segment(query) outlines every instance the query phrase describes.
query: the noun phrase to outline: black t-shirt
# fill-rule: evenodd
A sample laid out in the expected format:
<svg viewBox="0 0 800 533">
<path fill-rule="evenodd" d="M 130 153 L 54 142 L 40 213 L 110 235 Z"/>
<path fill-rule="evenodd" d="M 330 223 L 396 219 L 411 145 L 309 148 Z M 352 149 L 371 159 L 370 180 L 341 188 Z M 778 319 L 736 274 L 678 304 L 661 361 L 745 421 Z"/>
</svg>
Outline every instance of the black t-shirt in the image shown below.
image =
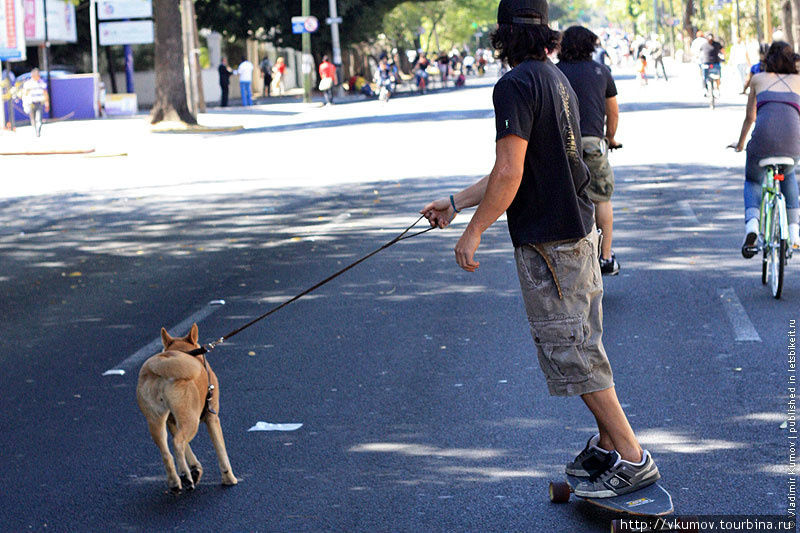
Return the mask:
<svg viewBox="0 0 800 533">
<path fill-rule="evenodd" d="M 219 84 L 222 86 L 229 86 L 229 78 L 232 76 L 228 69 L 225 65 L 220 64 L 218 68 L 219 76 Z"/>
<path fill-rule="evenodd" d="M 585 237 L 591 230 L 594 223 L 594 208 L 585 191 L 590 177 L 581 156 L 582 152 L 577 98 L 565 76 L 551 61 L 527 60 L 511 70 L 496 83 L 493 96 L 498 141 L 511 133 L 528 141 L 521 184 L 507 212 L 509 230 L 514 246 Z"/>
<path fill-rule="evenodd" d="M 582 136 L 605 137 L 605 107 L 606 99 L 617 96 L 617 90 L 610 70 L 605 66 L 591 60 L 576 62 L 567 62 L 561 61 L 557 65 L 567 78 L 578 98 L 580 119 L 580 130 Z"/>
<path fill-rule="evenodd" d="M 721 63 L 720 52 L 722 49 L 722 45 L 718 42 L 714 41 L 710 43 L 707 41 L 699 47 L 699 53 L 702 63 L 711 64 Z"/>
</svg>

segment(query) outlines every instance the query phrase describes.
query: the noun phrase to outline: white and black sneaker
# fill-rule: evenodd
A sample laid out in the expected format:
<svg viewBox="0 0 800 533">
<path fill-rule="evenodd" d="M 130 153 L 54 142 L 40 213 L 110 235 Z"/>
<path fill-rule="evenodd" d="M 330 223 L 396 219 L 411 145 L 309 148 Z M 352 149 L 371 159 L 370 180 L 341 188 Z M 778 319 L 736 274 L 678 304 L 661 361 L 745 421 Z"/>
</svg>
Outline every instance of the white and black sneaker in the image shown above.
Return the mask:
<svg viewBox="0 0 800 533">
<path fill-rule="evenodd" d="M 565 471 L 569 475 L 584 478 L 588 478 L 595 474 L 606 470 L 616 460 L 611 451 L 605 450 L 597 446 L 599 439 L 599 433 L 589 439 L 586 446 L 573 461 L 567 463 Z"/>
<path fill-rule="evenodd" d="M 633 463 L 621 459 L 616 451 L 611 452 L 615 460 L 606 470 L 595 474 L 587 480 L 580 483 L 573 489 L 576 496 L 594 498 L 608 498 L 633 492 L 655 483 L 660 477 L 659 471 L 649 453 L 644 449 L 642 462 L 638 464 Z"/>
<path fill-rule="evenodd" d="M 746 222 L 744 243 L 742 245 L 742 254 L 744 258 L 752 258 L 758 251 L 758 247 L 757 243 L 759 227 L 759 222 L 757 218 L 752 218 Z"/>
<path fill-rule="evenodd" d="M 607 259 L 600 257 L 599 261 L 600 263 L 601 274 L 604 276 L 615 276 L 619 274 L 620 266 L 617 260 L 614 252 L 612 250 L 611 257 Z"/>
</svg>

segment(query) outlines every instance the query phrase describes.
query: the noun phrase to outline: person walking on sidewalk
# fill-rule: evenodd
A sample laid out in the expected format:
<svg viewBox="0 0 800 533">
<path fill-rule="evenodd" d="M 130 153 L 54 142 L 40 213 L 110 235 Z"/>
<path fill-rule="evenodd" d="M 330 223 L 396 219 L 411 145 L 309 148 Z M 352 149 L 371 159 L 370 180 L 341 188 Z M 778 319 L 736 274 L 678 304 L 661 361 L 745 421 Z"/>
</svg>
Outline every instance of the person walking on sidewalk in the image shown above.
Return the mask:
<svg viewBox="0 0 800 533">
<path fill-rule="evenodd" d="M 243 106 L 253 106 L 251 85 L 252 83 L 252 78 L 254 67 L 252 63 L 245 58 L 239 65 L 236 72 L 239 77 L 240 91 Z"/>
<path fill-rule="evenodd" d="M 43 110 L 49 112 L 50 106 L 49 95 L 47 89 L 47 83 L 41 78 L 39 68 L 34 68 L 31 72 L 31 77 L 23 83 L 23 101 L 25 109 L 30 118 L 30 123 L 34 130 L 36 137 L 40 137 L 43 118 Z"/>
<path fill-rule="evenodd" d="M 337 78 L 336 67 L 330 61 L 328 56 L 324 55 L 322 61 L 319 66 L 318 70 L 320 78 L 319 89 L 323 93 L 325 100 L 325 105 L 333 105 L 333 88 L 337 82 Z"/>
<path fill-rule="evenodd" d="M 232 74 L 232 71 L 227 63 L 227 59 L 223 57 L 218 68 L 219 78 L 219 83 L 221 91 L 221 98 L 220 107 L 227 107 L 228 105 L 229 90 L 230 78 Z"/>
<path fill-rule="evenodd" d="M 613 211 L 611 201 L 614 185 L 614 174 L 608 160 L 608 149 L 618 146 L 615 137 L 619 116 L 616 86 L 610 70 L 604 65 L 600 65 L 591 59 L 598 41 L 598 36 L 583 26 L 572 26 L 564 32 L 561 44 L 558 67 L 569 81 L 578 98 L 583 154 L 583 159 L 590 171 L 590 182 L 586 192 L 595 205 L 595 220 L 602 233 L 600 262 L 602 275 L 618 275 L 620 267 L 612 248 L 613 224 Z"/>
<path fill-rule="evenodd" d="M 479 206 L 455 247 L 456 263 L 464 270 L 474 273 L 480 264 L 474 258 L 482 233 L 506 211 L 523 298 L 542 370 L 546 376 L 550 395 L 580 396 L 595 417 L 599 431 L 566 467 L 566 473 L 586 478 L 574 488 L 576 496 L 604 498 L 631 492 L 654 483 L 661 476 L 650 454 L 640 446 L 617 397 L 609 363 L 602 341 L 602 283 L 597 259 L 598 241 L 592 204 L 585 191 L 589 182 L 588 170 L 582 160 L 577 98 L 566 78 L 546 56 L 558 47 L 560 34 L 548 27 L 548 7 L 545 0 L 501 0 L 498 9 L 498 27 L 490 39 L 501 60 L 507 60 L 513 68 L 496 83 L 493 96 L 496 127 L 496 161 L 490 174 L 456 194 L 429 203 L 420 211 L 434 226 L 445 227 L 462 208 Z"/>
<path fill-rule="evenodd" d="M 260 63 L 259 66 L 262 75 L 264 88 L 263 91 L 263 97 L 270 97 L 270 89 L 272 81 L 272 65 L 268 57 L 266 55 Z"/>
</svg>

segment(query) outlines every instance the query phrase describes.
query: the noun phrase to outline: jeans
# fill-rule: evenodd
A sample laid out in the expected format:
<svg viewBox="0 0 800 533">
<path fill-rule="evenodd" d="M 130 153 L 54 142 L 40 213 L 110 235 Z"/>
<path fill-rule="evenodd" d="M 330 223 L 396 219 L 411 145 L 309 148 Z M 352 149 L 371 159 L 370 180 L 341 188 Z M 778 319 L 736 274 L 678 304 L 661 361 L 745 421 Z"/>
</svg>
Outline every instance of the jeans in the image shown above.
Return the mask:
<svg viewBox="0 0 800 533">
<path fill-rule="evenodd" d="M 253 105 L 252 99 L 251 86 L 251 81 L 240 81 L 240 90 L 242 101 L 242 106 L 249 106 Z"/>
<path fill-rule="evenodd" d="M 762 182 L 765 176 L 765 172 L 757 163 L 765 156 L 752 156 L 749 152 L 746 159 L 744 191 L 743 191 L 745 210 L 745 220 L 759 217 L 760 212 Z M 784 179 L 781 183 L 781 190 L 785 198 L 789 223 L 797 223 L 800 216 L 800 194 L 796 177 L 795 167 L 784 173 Z"/>
</svg>

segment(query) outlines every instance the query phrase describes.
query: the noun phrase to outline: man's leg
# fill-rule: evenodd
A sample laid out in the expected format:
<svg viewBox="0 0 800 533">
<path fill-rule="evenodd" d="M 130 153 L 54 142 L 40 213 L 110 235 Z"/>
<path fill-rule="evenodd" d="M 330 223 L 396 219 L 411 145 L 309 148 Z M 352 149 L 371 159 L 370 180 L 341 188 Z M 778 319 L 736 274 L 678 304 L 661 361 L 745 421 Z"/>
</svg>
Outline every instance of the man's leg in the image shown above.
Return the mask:
<svg viewBox="0 0 800 533">
<path fill-rule="evenodd" d="M 597 226 L 601 229 L 603 237 L 601 247 L 601 257 L 605 259 L 611 259 L 613 231 L 613 211 L 611 201 L 605 201 L 603 202 L 595 202 L 595 215 Z"/>
<path fill-rule="evenodd" d="M 582 395 L 581 397 L 596 419 L 600 435 L 598 446 L 606 450 L 616 450 L 624 460 L 638 464 L 642 459 L 642 449 L 638 442 L 616 395 L 615 386 L 607 389 Z"/>
</svg>

